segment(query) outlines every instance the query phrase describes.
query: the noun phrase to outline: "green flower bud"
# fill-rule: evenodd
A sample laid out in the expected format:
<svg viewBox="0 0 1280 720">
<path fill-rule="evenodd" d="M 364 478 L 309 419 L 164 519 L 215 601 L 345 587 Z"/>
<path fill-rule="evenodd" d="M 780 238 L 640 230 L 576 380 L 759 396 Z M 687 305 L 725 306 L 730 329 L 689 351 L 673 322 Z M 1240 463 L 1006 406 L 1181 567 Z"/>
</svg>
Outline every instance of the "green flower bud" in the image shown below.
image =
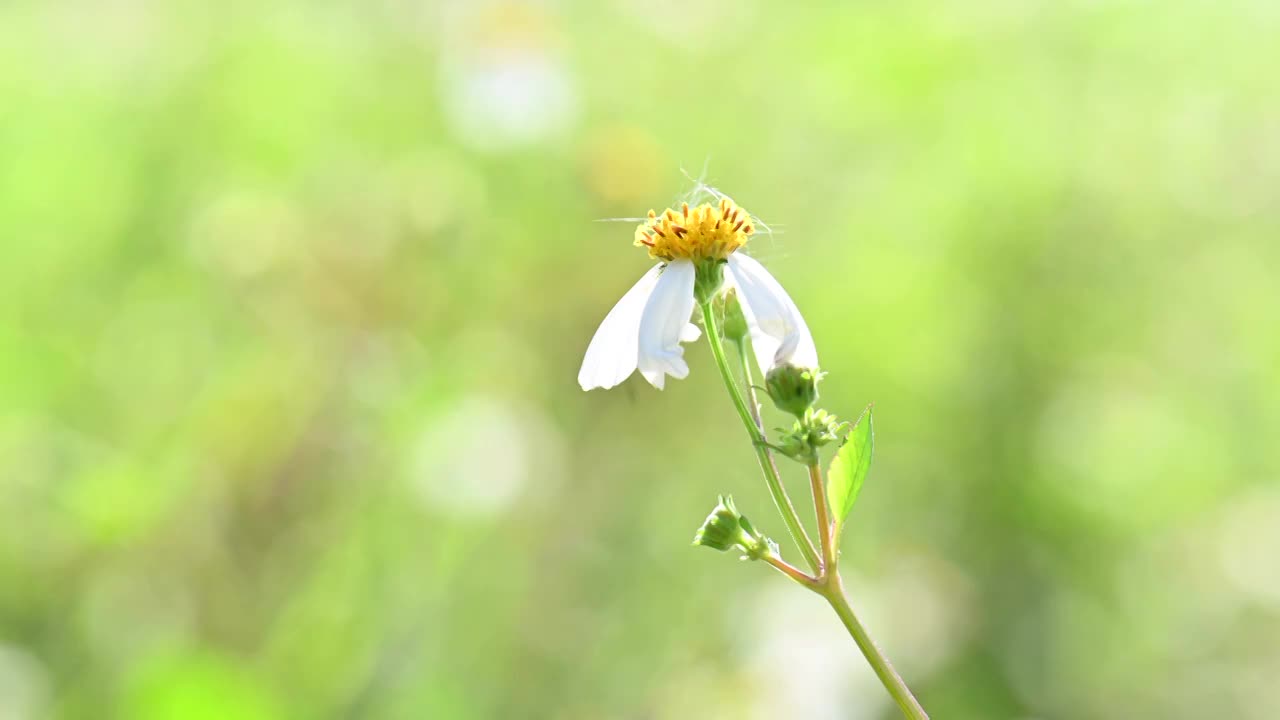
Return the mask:
<svg viewBox="0 0 1280 720">
<path fill-rule="evenodd" d="M 809 436 L 809 442 L 816 447 L 820 447 L 840 439 L 846 423 L 839 421 L 836 416 L 821 409 L 808 412 L 803 420 L 807 428 Z"/>
<path fill-rule="evenodd" d="M 806 465 L 816 462 L 817 456 L 816 450 L 808 441 L 808 431 L 798 420 L 789 431 L 782 428 L 776 428 L 780 435 L 779 444 L 773 447 L 781 454 L 802 464 Z"/>
<path fill-rule="evenodd" d="M 739 345 L 748 337 L 749 329 L 745 316 L 737 297 L 736 290 L 732 289 L 717 298 L 717 308 L 719 316 L 723 318 L 722 323 L 722 331 L 725 338 L 729 341 Z"/>
<path fill-rule="evenodd" d="M 750 522 L 737 511 L 731 496 L 720 496 L 718 504 L 695 534 L 693 544 L 707 547 L 723 552 L 738 546 L 745 554 L 744 559 L 758 560 L 768 556 L 775 551 L 776 545 L 754 528 Z"/>
<path fill-rule="evenodd" d="M 815 369 L 802 368 L 788 364 L 773 367 L 766 376 L 766 390 L 778 409 L 802 419 L 811 409 L 818 398 L 817 384 L 823 375 Z"/>
</svg>

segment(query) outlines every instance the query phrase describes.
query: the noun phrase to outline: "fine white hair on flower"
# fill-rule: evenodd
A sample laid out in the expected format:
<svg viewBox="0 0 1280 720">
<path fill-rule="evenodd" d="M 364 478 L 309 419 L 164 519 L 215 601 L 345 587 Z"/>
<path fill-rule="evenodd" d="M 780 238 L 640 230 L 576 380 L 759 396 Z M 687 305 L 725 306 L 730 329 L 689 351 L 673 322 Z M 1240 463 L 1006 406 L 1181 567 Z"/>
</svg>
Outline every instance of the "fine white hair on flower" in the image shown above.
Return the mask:
<svg viewBox="0 0 1280 720">
<path fill-rule="evenodd" d="M 692 206 L 704 202 L 726 200 L 736 203 L 730 195 L 705 182 L 707 170 L 705 163 L 701 173 L 696 179 L 682 168 L 681 173 L 692 185 L 690 189 L 674 198 L 672 205 L 677 206 L 684 201 Z M 749 212 L 749 216 L 757 231 L 754 237 L 772 237 L 785 233 L 781 225 L 767 222 L 758 216 Z M 610 217 L 596 219 L 595 222 L 606 223 L 640 223 L 646 221 L 647 217 Z"/>
<path fill-rule="evenodd" d="M 705 163 L 701 173 L 697 178 L 692 177 L 683 167 L 681 173 L 694 185 L 679 199 L 692 205 L 708 200 L 719 201 L 725 199 L 733 201 L 732 197 L 704 181 L 708 170 Z M 783 232 L 780 225 L 768 223 L 758 216 L 750 213 L 750 218 L 758 230 L 757 235 L 773 238 L 772 237 Z"/>
<path fill-rule="evenodd" d="M 785 234 L 785 225 L 778 223 L 770 223 L 755 214 L 748 215 L 756 229 L 753 239 L 752 256 L 758 259 L 765 259 L 771 262 L 786 258 L 788 254 L 783 250 L 778 236 Z M 706 182 L 707 168 L 705 163 L 699 177 L 692 177 L 683 167 L 680 171 L 693 186 L 678 199 L 691 205 L 709 200 L 717 202 L 725 198 L 733 202 L 733 198 L 718 188 Z M 769 243 L 762 249 L 759 244 L 764 239 Z"/>
</svg>

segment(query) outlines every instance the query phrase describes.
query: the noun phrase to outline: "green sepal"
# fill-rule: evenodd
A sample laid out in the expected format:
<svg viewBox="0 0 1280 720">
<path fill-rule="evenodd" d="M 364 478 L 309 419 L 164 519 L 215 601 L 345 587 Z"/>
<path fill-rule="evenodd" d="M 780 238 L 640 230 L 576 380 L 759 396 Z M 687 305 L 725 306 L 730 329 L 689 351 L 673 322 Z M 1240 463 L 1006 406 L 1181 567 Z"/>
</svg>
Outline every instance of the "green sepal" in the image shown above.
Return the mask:
<svg viewBox="0 0 1280 720">
<path fill-rule="evenodd" d="M 724 279 L 724 268 L 728 261 L 721 259 L 710 258 L 695 262 L 695 273 L 694 296 L 699 305 L 705 304 L 713 299 L 723 285 Z"/>
</svg>

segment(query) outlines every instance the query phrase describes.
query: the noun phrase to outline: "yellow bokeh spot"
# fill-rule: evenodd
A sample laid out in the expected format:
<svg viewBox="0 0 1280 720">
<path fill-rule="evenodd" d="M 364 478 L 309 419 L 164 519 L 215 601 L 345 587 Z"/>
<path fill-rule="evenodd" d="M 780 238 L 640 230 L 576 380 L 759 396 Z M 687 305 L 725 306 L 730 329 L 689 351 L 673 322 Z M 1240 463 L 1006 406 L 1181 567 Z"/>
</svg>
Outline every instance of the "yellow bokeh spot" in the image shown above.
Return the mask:
<svg viewBox="0 0 1280 720">
<path fill-rule="evenodd" d="M 727 198 L 721 198 L 717 206 L 705 203 L 691 208 L 684 202 L 679 211 L 668 209 L 660 214 L 650 211 L 646 222 L 637 227 L 634 245 L 647 247 L 651 258 L 669 261 L 676 259 L 700 260 L 705 259 L 724 259 L 746 243 L 754 228 L 749 214 Z"/>
</svg>

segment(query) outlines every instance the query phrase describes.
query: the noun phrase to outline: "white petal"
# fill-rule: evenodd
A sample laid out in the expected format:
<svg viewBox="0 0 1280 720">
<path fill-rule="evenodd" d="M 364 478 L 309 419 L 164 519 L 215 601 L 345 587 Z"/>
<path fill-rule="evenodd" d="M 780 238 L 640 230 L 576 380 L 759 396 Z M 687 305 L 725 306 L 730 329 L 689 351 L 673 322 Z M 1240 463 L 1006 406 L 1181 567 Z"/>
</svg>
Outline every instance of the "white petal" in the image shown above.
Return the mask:
<svg viewBox="0 0 1280 720">
<path fill-rule="evenodd" d="M 639 328 L 644 309 L 659 279 L 662 265 L 655 265 L 619 300 L 602 322 L 588 346 L 578 377 L 578 381 L 583 390 L 614 387 L 631 375 L 637 369 Z"/>
<path fill-rule="evenodd" d="M 694 264 L 687 260 L 676 260 L 668 263 L 650 297 L 640 322 L 638 367 L 647 380 L 659 390 L 664 386 L 664 374 L 680 379 L 687 377 L 688 369 L 680 343 L 686 332 L 695 301 L 693 295 L 695 272 Z"/>
<path fill-rule="evenodd" d="M 641 370 L 642 376 L 654 387 L 659 390 L 664 390 L 665 372 L 661 370 Z"/>
<path fill-rule="evenodd" d="M 788 363 L 807 368 L 818 368 L 816 347 L 807 325 L 793 301 L 777 281 L 756 260 L 737 252 L 728 258 L 728 274 L 738 291 L 738 297 L 751 332 L 753 347 L 762 373 L 766 373 L 776 365 Z"/>
<path fill-rule="evenodd" d="M 680 338 L 680 343 L 688 343 L 695 342 L 701 338 L 701 329 L 696 325 L 689 323 L 684 328 L 681 333 Z M 665 373 L 661 370 L 652 370 L 646 371 L 642 369 L 642 375 L 655 387 L 660 390 L 664 388 Z"/>
</svg>

